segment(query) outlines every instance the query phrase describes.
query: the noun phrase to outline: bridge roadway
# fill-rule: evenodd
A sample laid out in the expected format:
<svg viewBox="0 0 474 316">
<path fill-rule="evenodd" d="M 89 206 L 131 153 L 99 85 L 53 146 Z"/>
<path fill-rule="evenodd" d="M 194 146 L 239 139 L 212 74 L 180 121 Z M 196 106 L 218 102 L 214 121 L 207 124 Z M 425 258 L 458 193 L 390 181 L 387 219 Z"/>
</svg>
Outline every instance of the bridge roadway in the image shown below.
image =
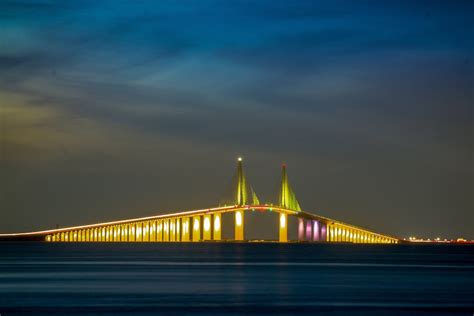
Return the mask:
<svg viewBox="0 0 474 316">
<path fill-rule="evenodd" d="M 234 212 L 234 241 L 245 241 L 244 217 L 246 213 L 253 210 L 258 211 L 277 212 L 279 217 L 279 231 L 278 242 L 288 242 L 288 216 L 295 216 L 298 221 L 298 242 L 322 242 L 337 243 L 341 242 L 354 243 L 399 243 L 400 239 L 371 231 L 335 220 L 310 213 L 277 206 L 265 205 L 234 205 L 227 206 L 139 218 L 79 226 L 33 232 L 12 234 L 0 234 L 0 239 L 7 240 L 43 240 L 49 242 L 195 242 L 222 241 L 222 213 Z"/>
</svg>

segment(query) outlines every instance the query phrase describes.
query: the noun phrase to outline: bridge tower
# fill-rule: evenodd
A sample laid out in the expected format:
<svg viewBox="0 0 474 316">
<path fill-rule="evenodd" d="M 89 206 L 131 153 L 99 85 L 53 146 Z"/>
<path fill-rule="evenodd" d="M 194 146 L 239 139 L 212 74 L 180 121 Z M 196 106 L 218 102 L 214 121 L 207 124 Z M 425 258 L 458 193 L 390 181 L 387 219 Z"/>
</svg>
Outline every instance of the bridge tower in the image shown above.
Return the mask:
<svg viewBox="0 0 474 316">
<path fill-rule="evenodd" d="M 286 164 L 282 164 L 281 182 L 279 198 L 279 204 L 281 208 L 294 210 L 301 211 L 301 208 L 296 198 L 295 194 L 289 184 L 287 172 L 286 168 Z M 279 216 L 279 242 L 288 242 L 288 214 L 281 212 Z"/>
<path fill-rule="evenodd" d="M 282 173 L 280 190 L 279 199 L 279 205 L 283 208 L 299 211 L 301 211 L 301 208 L 297 200 L 294 192 L 290 186 L 289 184 L 287 172 L 286 168 L 286 164 L 282 164 Z"/>
<path fill-rule="evenodd" d="M 245 205 L 247 201 L 247 185 L 245 177 L 243 172 L 242 159 L 241 157 L 238 158 L 237 173 L 237 183 L 236 198 L 235 200 L 237 205 Z"/>
<path fill-rule="evenodd" d="M 259 205 L 260 202 L 256 194 L 253 190 L 248 184 L 243 170 L 243 164 L 242 159 L 243 158 L 239 157 L 237 167 L 237 187 L 235 193 L 235 204 L 239 206 L 252 205 Z M 239 209 L 235 211 L 235 241 L 244 241 L 244 209 Z"/>
<path fill-rule="evenodd" d="M 245 205 L 247 200 L 247 185 L 245 177 L 243 172 L 242 159 L 241 157 L 238 158 L 237 173 L 237 181 L 236 200 L 236 204 L 240 206 Z M 244 210 L 237 210 L 235 213 L 235 219 L 234 217 L 235 225 L 235 234 L 234 239 L 237 241 L 244 241 Z"/>
</svg>

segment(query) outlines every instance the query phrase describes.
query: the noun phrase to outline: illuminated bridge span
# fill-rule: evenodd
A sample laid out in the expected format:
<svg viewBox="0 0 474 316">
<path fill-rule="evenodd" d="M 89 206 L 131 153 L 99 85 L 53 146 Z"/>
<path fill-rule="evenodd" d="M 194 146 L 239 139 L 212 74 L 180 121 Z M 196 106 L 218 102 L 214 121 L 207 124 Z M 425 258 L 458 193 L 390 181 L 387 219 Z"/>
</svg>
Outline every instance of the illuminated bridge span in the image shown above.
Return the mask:
<svg viewBox="0 0 474 316">
<path fill-rule="evenodd" d="M 289 183 L 285 165 L 282 166 L 282 174 L 278 206 L 266 204 L 261 204 L 255 192 L 248 184 L 243 170 L 242 159 L 239 157 L 236 176 L 236 187 L 233 191 L 233 200 L 230 206 L 223 206 L 212 208 L 110 222 L 57 229 L 37 232 L 13 234 L 1 234 L 2 239 L 23 239 L 44 240 L 50 242 L 187 242 L 222 241 L 222 216 L 226 213 L 233 213 L 234 235 L 233 241 L 245 241 L 245 225 L 244 217 L 248 211 L 260 211 L 277 213 L 279 230 L 278 237 L 278 242 L 288 242 L 288 216 L 297 217 L 297 241 L 316 242 L 384 243 L 398 243 L 400 239 L 386 235 L 377 233 L 332 219 L 313 214 L 302 210 Z"/>
</svg>

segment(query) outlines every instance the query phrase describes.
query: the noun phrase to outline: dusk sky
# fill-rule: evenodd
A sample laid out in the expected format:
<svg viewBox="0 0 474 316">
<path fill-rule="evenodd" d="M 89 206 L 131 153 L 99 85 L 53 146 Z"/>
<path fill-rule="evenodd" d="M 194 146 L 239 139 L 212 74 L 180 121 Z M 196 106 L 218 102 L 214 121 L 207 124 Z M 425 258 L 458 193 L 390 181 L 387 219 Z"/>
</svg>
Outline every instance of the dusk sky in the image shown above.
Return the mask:
<svg viewBox="0 0 474 316">
<path fill-rule="evenodd" d="M 0 1 L 0 160 L 0 233 L 17 232 L 84 224 L 216 206 L 233 175 L 237 156 L 243 156 L 248 179 L 263 201 L 276 201 L 281 162 L 286 162 L 291 183 L 304 210 L 397 236 L 456 237 L 474 238 L 474 165 L 473 161 L 474 47 L 474 1 L 465 1 L 147 1 L 5 1 Z"/>
</svg>

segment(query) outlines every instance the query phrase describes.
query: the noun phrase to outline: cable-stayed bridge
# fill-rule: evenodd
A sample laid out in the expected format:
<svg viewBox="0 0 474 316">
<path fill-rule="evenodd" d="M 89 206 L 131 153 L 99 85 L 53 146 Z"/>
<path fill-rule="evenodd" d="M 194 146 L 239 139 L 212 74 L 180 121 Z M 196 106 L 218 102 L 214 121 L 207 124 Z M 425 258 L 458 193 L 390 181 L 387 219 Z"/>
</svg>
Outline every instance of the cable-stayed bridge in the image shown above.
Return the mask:
<svg viewBox="0 0 474 316">
<path fill-rule="evenodd" d="M 246 179 L 241 158 L 239 158 L 232 197 L 230 204 L 207 209 L 196 210 L 138 218 L 49 230 L 34 232 L 11 234 L 0 234 L 0 239 L 7 240 L 43 240 L 49 242 L 191 242 L 224 241 L 222 237 L 223 226 L 222 219 L 223 215 L 227 213 L 233 214 L 233 224 L 234 238 L 225 241 L 245 241 L 245 215 L 250 211 L 261 211 L 265 213 L 277 213 L 278 236 L 275 236 L 275 241 L 284 242 L 292 241 L 288 239 L 289 216 L 297 218 L 297 242 L 326 242 L 371 243 L 399 243 L 400 239 L 318 215 L 302 210 L 294 192 L 289 184 L 286 165 L 282 165 L 281 181 L 278 205 L 262 204 L 257 195 Z"/>
</svg>

